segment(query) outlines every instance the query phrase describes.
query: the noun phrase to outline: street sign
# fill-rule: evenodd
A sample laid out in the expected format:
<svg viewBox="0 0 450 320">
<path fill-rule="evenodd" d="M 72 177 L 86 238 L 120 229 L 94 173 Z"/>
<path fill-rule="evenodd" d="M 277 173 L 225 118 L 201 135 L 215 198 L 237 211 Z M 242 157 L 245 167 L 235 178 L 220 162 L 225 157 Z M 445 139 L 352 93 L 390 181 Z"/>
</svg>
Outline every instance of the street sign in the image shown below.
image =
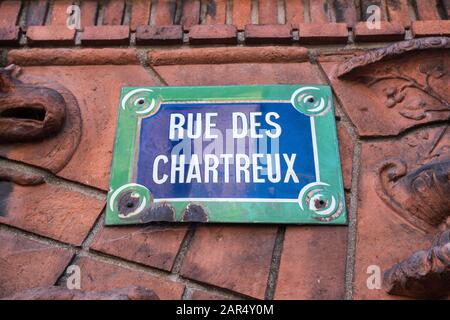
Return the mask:
<svg viewBox="0 0 450 320">
<path fill-rule="evenodd" d="M 264 85 L 258 86 L 187 87 L 127 87 L 122 89 L 107 205 L 106 225 L 138 224 L 154 221 L 244 223 L 340 224 L 346 224 L 346 214 L 335 122 L 330 87 L 320 85 Z"/>
</svg>

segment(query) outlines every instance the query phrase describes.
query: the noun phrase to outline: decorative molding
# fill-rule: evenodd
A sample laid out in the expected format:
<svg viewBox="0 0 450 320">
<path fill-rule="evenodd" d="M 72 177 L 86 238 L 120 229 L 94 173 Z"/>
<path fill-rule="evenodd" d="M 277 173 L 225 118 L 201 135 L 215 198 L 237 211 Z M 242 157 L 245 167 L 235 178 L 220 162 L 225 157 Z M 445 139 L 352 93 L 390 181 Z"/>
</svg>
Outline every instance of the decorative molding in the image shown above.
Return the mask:
<svg viewBox="0 0 450 320">
<path fill-rule="evenodd" d="M 348 75 L 353 71 L 374 63 L 383 60 L 394 57 L 399 56 L 411 51 L 435 49 L 446 49 L 450 48 L 450 37 L 429 37 L 425 38 L 422 38 L 404 41 L 393 44 L 387 47 L 369 51 L 368 52 L 351 58 L 338 65 L 335 74 L 338 78 Z"/>
</svg>

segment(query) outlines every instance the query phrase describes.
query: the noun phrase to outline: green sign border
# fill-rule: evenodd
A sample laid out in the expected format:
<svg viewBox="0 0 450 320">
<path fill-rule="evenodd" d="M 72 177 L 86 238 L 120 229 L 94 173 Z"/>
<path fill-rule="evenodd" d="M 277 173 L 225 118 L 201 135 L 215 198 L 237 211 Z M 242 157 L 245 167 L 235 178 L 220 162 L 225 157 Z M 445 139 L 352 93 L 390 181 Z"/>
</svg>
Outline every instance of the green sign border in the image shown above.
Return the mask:
<svg viewBox="0 0 450 320">
<path fill-rule="evenodd" d="M 159 204 L 153 198 L 150 191 L 144 186 L 135 183 L 135 172 L 141 120 L 156 113 L 162 103 L 223 102 L 260 102 L 264 101 L 289 102 L 299 111 L 309 116 L 311 120 L 315 159 L 319 170 L 316 169 L 317 182 L 309 184 L 302 189 L 298 199 L 292 199 L 287 202 L 273 201 L 253 201 L 242 199 L 224 199 L 220 201 L 197 201 L 193 199 L 189 201 L 173 201 L 169 203 L 175 211 L 175 221 L 181 221 L 182 214 L 190 204 L 199 204 L 208 212 L 209 222 L 226 223 L 274 223 L 297 224 L 329 224 L 340 225 L 347 224 L 345 197 L 343 186 L 331 90 L 329 86 L 321 85 L 251 85 L 245 86 L 165 87 L 122 87 L 110 181 L 110 189 L 107 200 L 105 225 L 122 225 L 142 223 L 139 218 L 140 214 L 150 207 Z M 120 216 L 118 209 L 118 199 L 121 194 L 131 191 L 133 197 L 139 198 L 139 205 L 133 213 L 125 218 Z"/>
</svg>

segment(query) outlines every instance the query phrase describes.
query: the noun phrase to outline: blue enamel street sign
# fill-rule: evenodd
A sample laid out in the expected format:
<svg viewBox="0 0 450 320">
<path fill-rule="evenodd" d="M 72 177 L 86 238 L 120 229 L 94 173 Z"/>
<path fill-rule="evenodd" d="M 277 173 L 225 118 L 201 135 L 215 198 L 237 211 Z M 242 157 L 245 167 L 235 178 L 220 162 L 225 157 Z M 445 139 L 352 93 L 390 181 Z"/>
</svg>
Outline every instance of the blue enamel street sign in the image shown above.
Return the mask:
<svg viewBox="0 0 450 320">
<path fill-rule="evenodd" d="M 317 224 L 346 224 L 345 205 L 331 92 L 329 86 L 307 85 L 274 85 L 268 86 L 188 87 L 137 87 L 124 88 L 122 92 L 108 200 L 106 225 L 143 223 L 154 221 L 243 222 Z"/>
</svg>

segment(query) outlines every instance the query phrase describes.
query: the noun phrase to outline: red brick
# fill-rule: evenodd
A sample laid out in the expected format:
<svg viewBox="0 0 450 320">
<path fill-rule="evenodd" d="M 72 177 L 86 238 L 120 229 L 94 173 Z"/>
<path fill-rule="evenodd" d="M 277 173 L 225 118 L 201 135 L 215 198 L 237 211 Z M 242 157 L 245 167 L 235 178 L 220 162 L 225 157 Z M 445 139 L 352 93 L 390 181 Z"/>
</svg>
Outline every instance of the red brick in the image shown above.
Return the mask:
<svg viewBox="0 0 450 320">
<path fill-rule="evenodd" d="M 91 248 L 95 250 L 131 261 L 169 271 L 171 270 L 180 246 L 185 236 L 187 230 L 187 226 L 172 226 L 168 225 L 164 226 L 151 225 L 139 227 L 129 227 L 125 228 L 119 227 L 103 227 L 95 238 Z"/>
<path fill-rule="evenodd" d="M 183 44 L 183 30 L 182 26 L 178 25 L 168 25 L 166 26 L 141 26 L 137 28 L 136 35 L 136 44 L 141 45 L 164 45 Z"/>
<path fill-rule="evenodd" d="M 192 26 L 199 24 L 200 20 L 200 0 L 186 0 L 182 2 L 182 14 L 181 18 L 180 23 L 183 27 L 185 30 L 189 30 Z"/>
<path fill-rule="evenodd" d="M 50 23 L 52 25 L 65 26 L 67 21 L 68 16 L 67 11 L 66 13 L 68 7 L 73 4 L 73 0 L 61 0 L 59 1 L 54 1 L 53 7 L 51 12 L 51 16 Z"/>
<path fill-rule="evenodd" d="M 278 1 L 276 0 L 259 0 L 258 3 L 258 10 L 259 24 L 269 24 L 273 25 L 278 23 L 277 19 L 278 13 Z"/>
<path fill-rule="evenodd" d="M 353 157 L 354 145 L 352 138 L 347 130 L 342 123 L 338 122 L 337 127 L 337 131 L 339 143 L 339 150 L 340 154 L 342 171 L 344 186 L 345 189 L 348 190 L 351 188 L 352 176 L 352 167 L 353 163 L 352 161 Z"/>
<path fill-rule="evenodd" d="M 114 265 L 94 259 L 83 257 L 78 264 L 82 273 L 81 282 L 81 289 L 89 291 L 94 290 L 109 290 L 131 286 L 140 286 L 154 291 L 161 300 L 181 299 L 184 289 L 184 285 L 167 279 L 157 277 L 144 272 L 131 270 L 127 268 Z"/>
<path fill-rule="evenodd" d="M 298 29 L 299 25 L 299 24 L 304 22 L 304 5 L 302 1 L 296 0 L 286 0 L 285 3 L 285 16 L 286 24 L 291 24 L 293 28 Z"/>
<path fill-rule="evenodd" d="M 44 0 L 34 0 L 29 3 L 29 4 L 26 15 L 26 26 L 36 26 L 43 25 L 45 21 L 46 16 L 49 4 L 48 1 Z"/>
<path fill-rule="evenodd" d="M 356 8 L 354 0 L 337 0 L 333 3 L 335 4 L 336 18 L 336 22 L 341 23 L 339 22 L 347 23 L 348 27 L 353 27 L 357 21 L 357 15 Z"/>
<path fill-rule="evenodd" d="M 82 45 L 98 46 L 107 45 L 125 45 L 129 44 L 129 40 L 130 34 L 129 26 L 120 26 L 112 25 L 110 26 L 86 26 L 81 34 L 80 40 Z"/>
<path fill-rule="evenodd" d="M 390 20 L 390 21 L 399 23 L 403 26 L 405 27 L 409 27 L 411 23 L 411 19 L 409 15 L 408 2 L 408 0 L 387 0 L 387 10 Z"/>
<path fill-rule="evenodd" d="M 0 213 L 0 222 L 6 224 L 14 226 L 40 235 L 76 245 L 80 245 L 91 229 L 104 206 L 104 201 L 69 189 L 61 186 L 45 184 L 24 187 L 10 182 L 0 182 L 0 187 L 3 191 L 0 197 L 3 209 Z"/>
<path fill-rule="evenodd" d="M 65 26 L 53 25 L 51 26 L 30 26 L 26 33 L 28 44 L 32 46 L 35 45 L 73 45 L 75 42 L 75 29 L 70 29 Z"/>
<path fill-rule="evenodd" d="M 0 145 L 0 156 L 5 157 L 47 169 L 66 179 L 103 189 L 108 191 L 109 185 L 110 168 L 117 118 L 117 103 L 120 97 L 120 90 L 123 86 L 156 85 L 155 81 L 141 65 L 131 65 L 126 63 L 137 64 L 136 51 L 127 49 L 69 49 L 49 50 L 35 49 L 10 51 L 10 62 L 22 60 L 28 64 L 34 64 L 38 63 L 36 67 L 23 67 L 19 79 L 26 83 L 32 82 L 38 84 L 57 88 L 56 84 L 66 88 L 76 97 L 81 114 L 82 132 L 80 136 L 75 135 L 68 130 L 64 130 L 56 136 L 38 143 L 29 143 Z M 79 145 L 75 144 L 76 149 L 68 159 L 64 160 L 67 155 L 66 144 L 71 139 L 79 139 Z M 42 59 L 48 63 L 57 64 L 54 66 L 43 66 L 39 64 Z M 63 168 L 60 167 L 60 157 L 64 157 Z M 71 117 L 73 113 L 71 108 L 65 115 Z M 49 57 L 43 57 L 47 52 Z M 11 59 L 15 55 L 17 59 Z"/>
<path fill-rule="evenodd" d="M 347 242 L 347 228 L 338 226 L 289 226 L 286 230 L 275 295 L 275 299 L 343 299 L 345 290 L 345 273 Z"/>
<path fill-rule="evenodd" d="M 21 7 L 21 1 L 2 1 L 0 4 L 0 28 L 9 28 L 15 26 L 18 21 L 20 11 Z"/>
<path fill-rule="evenodd" d="M 19 44 L 20 38 L 20 27 L 16 26 L 11 26 L 9 27 L 0 27 L 0 44 L 6 46 L 10 45 L 11 46 L 15 46 Z"/>
<path fill-rule="evenodd" d="M 273 227 L 239 226 L 211 226 L 198 228 L 183 263 L 180 273 L 185 277 L 232 290 L 256 298 L 264 298 L 277 230 Z"/>
<path fill-rule="evenodd" d="M 310 0 L 310 14 L 311 22 L 314 23 L 319 23 L 324 24 L 330 22 L 331 22 L 331 12 L 332 8 L 330 8 L 328 3 L 327 0 Z"/>
<path fill-rule="evenodd" d="M 73 255 L 70 251 L 52 246 L 28 239 L 23 236 L 11 233 L 4 230 L 0 230 L 0 241 L 2 244 L 0 248 L 0 298 L 8 296 L 21 291 L 35 287 L 54 285 L 69 263 Z"/>
<path fill-rule="evenodd" d="M 123 19 L 125 7 L 125 0 L 107 0 L 104 5 L 103 18 L 103 25 L 109 25 L 114 26 L 121 25 Z"/>
<path fill-rule="evenodd" d="M 372 6 L 374 5 L 379 7 L 380 9 L 381 17 L 380 17 L 382 21 L 386 21 L 386 17 L 384 13 L 385 11 L 385 4 L 384 0 L 361 0 L 361 21 L 366 21 L 373 15 L 373 11 L 371 11 L 367 12 L 368 7 Z"/>
<path fill-rule="evenodd" d="M 388 41 L 399 41 L 405 39 L 405 30 L 402 25 L 396 22 L 388 22 L 382 21 L 379 29 L 368 29 L 366 22 L 361 22 L 357 23 L 353 30 L 354 32 L 355 41 L 367 42 Z"/>
<path fill-rule="evenodd" d="M 428 21 L 414 21 L 412 25 L 412 30 L 413 36 L 419 38 L 419 37 L 438 36 L 450 36 L 450 20 L 432 20 Z"/>
<path fill-rule="evenodd" d="M 165 81 L 171 85 L 230 85 L 261 84 L 271 84 L 275 83 L 279 84 L 312 83 L 322 83 L 309 63 L 250 63 L 246 62 L 241 64 L 210 64 L 171 66 L 159 66 L 155 67 L 158 73 L 163 77 Z"/>
<path fill-rule="evenodd" d="M 224 296 L 219 294 L 211 293 L 199 290 L 194 290 L 191 296 L 191 300 L 229 300 L 228 298 Z"/>
<path fill-rule="evenodd" d="M 226 24 L 226 20 L 227 0 L 208 0 L 206 3 L 206 12 L 205 23 L 208 24 Z"/>
<path fill-rule="evenodd" d="M 275 44 L 290 44 L 292 41 L 292 30 L 290 25 L 247 25 L 245 28 L 245 42 L 249 44 L 264 44 L 268 43 Z"/>
<path fill-rule="evenodd" d="M 189 42 L 194 45 L 199 44 L 237 44 L 237 30 L 235 26 L 229 25 L 197 25 L 192 27 L 189 33 Z"/>
<path fill-rule="evenodd" d="M 83 0 L 81 3 L 81 27 L 83 28 L 87 26 L 92 26 L 96 25 L 97 16 L 98 10 L 98 5 L 97 1 L 93 0 Z"/>
<path fill-rule="evenodd" d="M 233 1 L 232 8 L 232 23 L 236 26 L 238 30 L 244 30 L 244 29 L 246 25 L 251 23 L 252 22 L 251 18 L 252 12 L 251 14 L 252 2 L 251 0 L 241 0 L 239 1 Z"/>
<path fill-rule="evenodd" d="M 417 11 L 418 18 L 421 20 L 440 20 L 441 18 L 438 11 L 438 1 L 440 0 L 430 0 L 420 1 L 421 0 L 414 2 L 416 3 Z"/>
<path fill-rule="evenodd" d="M 135 65 L 140 64 L 136 50 L 132 49 L 105 48 L 101 49 L 94 48 L 72 49 L 55 48 L 54 49 L 36 49 L 22 50 L 11 50 L 8 55 L 8 64 L 14 63 L 23 66 L 47 66 L 51 65 L 70 66 L 99 65 Z"/>
<path fill-rule="evenodd" d="M 151 5 L 151 1 L 145 0 L 133 0 L 132 2 L 131 15 L 130 20 L 131 18 L 130 27 L 131 31 L 136 31 L 136 30 L 138 26 L 142 26 L 149 25 Z"/>
<path fill-rule="evenodd" d="M 299 28 L 299 39 L 300 43 L 305 44 L 324 44 L 343 43 L 347 43 L 348 39 L 348 31 L 346 23 L 337 23 L 317 24 L 301 24 Z"/>
<path fill-rule="evenodd" d="M 177 5 L 176 0 L 156 0 L 156 2 L 152 3 L 155 7 L 156 14 L 155 15 L 155 25 L 158 26 L 162 26 L 175 24 L 174 23 L 176 11 L 176 7 Z"/>
<path fill-rule="evenodd" d="M 308 50 L 302 47 L 264 46 L 254 47 L 198 48 L 185 48 L 173 50 L 148 50 L 148 56 L 149 60 L 152 65 L 182 65 L 186 64 L 190 65 L 199 64 L 215 64 L 250 63 L 258 62 L 263 63 L 302 62 L 308 60 Z"/>
</svg>

